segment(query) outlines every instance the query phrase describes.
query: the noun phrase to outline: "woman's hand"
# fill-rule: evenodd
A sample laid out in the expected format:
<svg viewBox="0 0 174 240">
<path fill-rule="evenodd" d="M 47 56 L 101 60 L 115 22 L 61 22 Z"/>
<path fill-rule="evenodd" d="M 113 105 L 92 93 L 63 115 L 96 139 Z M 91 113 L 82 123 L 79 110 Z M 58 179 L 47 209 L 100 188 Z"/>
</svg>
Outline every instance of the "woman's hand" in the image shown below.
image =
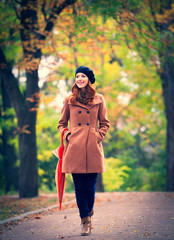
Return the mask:
<svg viewBox="0 0 174 240">
<path fill-rule="evenodd" d="M 68 133 L 66 137 L 66 141 L 69 141 L 69 137 L 71 134 L 72 133 Z"/>
</svg>

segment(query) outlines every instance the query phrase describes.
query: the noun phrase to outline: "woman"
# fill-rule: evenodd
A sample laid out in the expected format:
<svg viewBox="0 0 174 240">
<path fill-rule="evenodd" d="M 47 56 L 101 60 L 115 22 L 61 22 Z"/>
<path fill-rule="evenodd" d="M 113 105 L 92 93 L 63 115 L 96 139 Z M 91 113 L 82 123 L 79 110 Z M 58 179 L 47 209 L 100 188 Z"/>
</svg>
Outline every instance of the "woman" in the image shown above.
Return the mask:
<svg viewBox="0 0 174 240">
<path fill-rule="evenodd" d="M 91 234 L 91 217 L 94 212 L 93 208 L 94 204 L 97 177 L 97 173 L 101 173 L 105 171 L 104 152 L 103 154 L 102 140 L 104 139 L 109 127 L 109 121 L 107 118 L 107 111 L 104 98 L 101 94 L 97 94 L 92 84 L 95 82 L 95 77 L 93 72 L 89 67 L 81 66 L 76 70 L 75 77 L 75 82 L 72 88 L 72 93 L 70 96 L 65 98 L 63 107 L 61 113 L 61 117 L 58 124 L 58 130 L 61 131 L 68 126 L 68 121 L 70 121 L 70 129 L 64 132 L 64 136 L 63 137 L 66 142 L 63 155 L 63 159 L 62 172 L 67 173 L 71 173 L 74 181 L 76 198 L 82 223 L 82 230 L 81 235 L 85 236 Z M 99 121 L 99 126 L 97 125 Z"/>
</svg>

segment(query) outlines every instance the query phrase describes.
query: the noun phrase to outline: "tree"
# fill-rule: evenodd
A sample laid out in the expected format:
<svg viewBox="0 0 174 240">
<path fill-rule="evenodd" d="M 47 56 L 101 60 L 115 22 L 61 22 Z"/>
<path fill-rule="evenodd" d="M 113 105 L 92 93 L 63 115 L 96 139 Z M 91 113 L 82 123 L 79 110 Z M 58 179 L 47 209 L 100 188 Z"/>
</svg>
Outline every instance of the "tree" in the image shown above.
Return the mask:
<svg viewBox="0 0 174 240">
<path fill-rule="evenodd" d="M 115 38 L 122 42 L 126 42 L 128 47 L 137 51 L 142 58 L 145 64 L 154 65 L 161 79 L 161 83 L 163 91 L 163 95 L 165 106 L 165 112 L 167 120 L 167 137 L 166 135 L 167 142 L 166 146 L 167 152 L 167 191 L 174 191 L 174 174 L 173 176 L 174 168 L 174 123 L 173 119 L 174 113 L 174 83 L 173 79 L 174 73 L 174 62 L 173 57 L 174 47 L 173 40 L 174 30 L 173 26 L 174 18 L 174 5 L 171 0 L 164 1 L 164 0 L 157 1 L 153 0 L 135 1 L 131 0 L 125 1 L 116 1 L 110 0 L 102 1 L 98 0 L 91 3 L 89 8 L 92 9 L 92 14 L 97 12 L 101 15 L 103 15 L 105 19 L 112 17 L 116 22 L 116 27 L 121 31 L 118 35 L 116 31 Z"/>
<path fill-rule="evenodd" d="M 57 74 L 55 78 L 48 76 L 49 80 L 49 89 L 46 90 L 46 99 L 53 91 L 49 92 L 52 78 L 54 81 L 54 85 L 57 92 L 58 82 L 56 79 L 64 78 L 66 83 L 70 83 L 73 75 L 71 71 L 75 68 L 76 62 L 90 66 L 95 69 L 97 90 L 105 95 L 106 101 L 108 105 L 109 114 L 109 118 L 111 122 L 111 129 L 107 136 L 110 135 L 108 143 L 108 137 L 103 143 L 105 150 L 106 156 L 118 158 L 121 160 L 121 165 L 130 167 L 129 176 L 125 181 L 121 188 L 123 190 L 165 190 L 165 150 L 164 146 L 165 140 L 165 120 L 163 116 L 163 102 L 161 96 L 161 90 L 160 79 L 156 73 L 153 65 L 145 65 L 139 56 L 139 52 L 132 48 L 128 48 L 124 42 L 119 43 L 119 38 L 113 38 L 120 33 L 120 29 L 115 30 L 116 25 L 113 19 L 106 21 L 102 21 L 101 16 L 88 18 L 88 24 L 86 24 L 86 28 L 79 23 L 78 29 L 70 14 L 64 12 L 63 24 L 58 23 L 55 27 L 55 31 L 59 37 L 53 35 L 50 39 L 54 46 L 57 52 L 61 53 L 61 58 L 63 58 L 63 62 L 59 68 L 53 72 Z M 48 164 L 54 161 L 49 156 L 48 151 L 43 149 L 38 152 L 43 164 L 39 166 L 47 172 Z M 37 139 L 44 139 L 41 134 L 48 136 L 43 129 Z M 82 18 L 82 11 L 75 16 L 77 19 Z M 50 183 L 45 173 L 42 179 Z M 115 125 L 124 127 L 122 130 L 116 129 Z M 52 143 L 47 137 L 47 147 Z M 129 95 L 129 102 L 122 101 Z M 47 127 L 47 131 L 51 134 L 51 129 Z M 68 27 L 71 23 L 71 28 Z M 42 175 L 45 172 L 41 171 Z M 50 55 L 50 48 L 48 53 Z M 51 122 L 48 123 L 52 126 Z"/>
<path fill-rule="evenodd" d="M 1 125 L 2 133 L 1 131 L 2 137 L 1 135 L 2 142 L 2 146 L 1 144 L 2 152 L 1 150 L 3 163 L 2 168 L 3 170 L 1 176 L 1 181 L 3 177 L 4 179 L 4 184 L 1 183 L 2 188 L 6 193 L 11 190 L 19 191 L 18 190 L 18 170 L 19 170 L 17 166 L 17 156 L 15 147 L 14 142 L 15 136 L 14 132 L 15 130 L 15 126 L 14 122 L 15 120 L 14 113 L 9 100 L 8 95 L 4 86 L 3 81 L 0 81 L 1 83 L 1 93 L 2 97 L 1 114 Z M 6 187 L 3 189 L 3 185 L 4 186 Z"/>
<path fill-rule="evenodd" d="M 163 94 L 165 106 L 165 112 L 167 120 L 167 191 L 174 191 L 174 174 L 173 176 L 174 168 L 174 123 L 173 119 L 174 113 L 174 83 L 173 79 L 174 75 L 174 61 L 173 57 L 174 47 L 173 41 L 174 33 L 173 25 L 174 19 L 174 4 L 171 3 L 173 2 L 169 0 L 167 1 L 160 1 L 159 7 L 156 7 L 155 2 L 148 1 L 151 11 L 152 16 L 154 20 L 155 28 L 158 34 L 161 33 L 162 35 L 162 48 L 158 50 L 159 58 L 161 63 L 161 67 L 158 72 L 162 80 Z"/>
<path fill-rule="evenodd" d="M 154 155 L 149 158 L 144 148 L 146 147 L 139 146 L 140 143 L 146 146 L 144 139 L 145 135 L 141 133 L 141 128 L 149 132 L 149 127 L 159 126 L 157 119 L 163 110 L 158 109 L 158 104 L 163 106 L 162 100 L 160 95 L 161 93 L 160 84 L 158 84 L 159 78 L 156 74 L 153 66 L 146 67 L 135 50 L 127 48 L 126 44 L 120 43 L 117 38 L 113 38 L 113 31 L 117 37 L 121 29 L 115 30 L 114 20 L 103 21 L 100 16 L 88 18 L 88 24 L 82 27 L 80 22 L 78 28 L 70 15 L 63 17 L 64 21 L 63 27 L 56 25 L 55 30 L 57 26 L 59 31 L 59 38 L 53 35 L 54 48 L 63 55 L 63 63 L 59 68 L 58 73 L 70 82 L 72 75 L 71 69 L 75 68 L 76 62 L 90 66 L 95 70 L 97 91 L 104 93 L 109 109 L 109 117 L 112 127 L 111 133 L 112 137 L 108 144 L 104 141 L 104 145 L 106 151 L 106 155 L 110 157 L 117 152 L 120 154 L 119 146 L 122 144 L 124 153 L 126 147 L 130 148 L 129 158 L 131 159 L 131 155 L 136 155 L 137 162 L 137 170 L 134 171 L 138 172 L 138 168 L 144 167 L 144 172 L 147 172 L 152 163 L 157 157 L 156 149 L 166 152 L 161 150 L 162 146 L 157 139 L 158 134 L 154 132 L 154 140 L 149 138 L 148 133 L 146 137 L 150 142 L 147 141 L 147 148 L 151 146 L 155 142 L 154 150 Z M 126 137 L 123 143 L 121 138 L 114 139 L 113 135 L 116 131 L 113 125 L 118 125 L 122 121 L 126 126 L 130 124 L 130 127 L 121 131 Z M 130 100 L 128 106 L 123 106 L 122 101 L 117 98 L 129 96 Z M 135 139 L 136 147 L 131 145 L 130 139 Z M 135 131 L 139 132 L 132 138 L 131 133 Z M 78 20 L 81 16 L 81 12 L 75 16 Z M 150 112 L 153 107 L 155 109 L 155 113 Z M 162 172 L 163 180 L 165 177 L 164 170 Z M 149 184 L 147 189 L 151 190 L 151 185 Z M 121 153 L 121 160 L 125 156 Z M 158 190 L 162 186 L 160 181 Z M 164 130 L 161 135 L 164 139 Z M 146 91 L 151 94 L 146 96 Z M 152 118 L 152 123 L 147 122 Z M 71 29 L 68 28 L 71 22 Z M 111 155 L 111 147 L 113 151 Z M 130 174 L 134 174 L 132 170 Z M 73 50 L 76 46 L 76 51 Z M 157 91 L 156 96 L 154 91 Z M 157 128 L 154 129 L 158 132 Z M 125 135 L 126 131 L 129 132 Z M 125 163 L 128 164 L 129 160 Z M 136 189 L 136 185 L 133 187 Z"/>
<path fill-rule="evenodd" d="M 34 0 L 23 0 L 20 2 L 16 1 L 15 4 L 12 0 L 12 3 L 19 21 L 20 36 L 23 52 L 23 60 L 20 64 L 25 71 L 26 79 L 26 89 L 24 93 L 21 92 L 17 81 L 10 68 L 3 51 L 0 47 L 0 74 L 9 95 L 11 103 L 15 110 L 18 122 L 19 148 L 20 169 L 19 178 L 19 187 L 20 197 L 32 197 L 38 195 L 38 184 L 37 161 L 36 132 L 36 119 L 40 96 L 39 97 L 38 74 L 38 68 L 42 53 L 42 47 L 44 46 L 47 35 L 52 31 L 55 22 L 62 11 L 68 6 L 74 3 L 76 0 L 64 0 L 59 5 L 59 1 L 55 1 L 51 6 L 49 17 L 46 15 L 45 2 L 43 2 L 41 6 L 38 1 Z M 39 27 L 38 16 L 39 7 L 42 7 L 42 11 L 45 21 L 44 27 Z M 5 5 L 9 3 L 6 1 Z"/>
<path fill-rule="evenodd" d="M 160 77 L 163 91 L 163 95 L 165 107 L 165 112 L 167 120 L 167 134 L 166 138 L 167 142 L 166 149 L 167 147 L 167 191 L 174 191 L 174 174 L 173 176 L 174 168 L 174 123 L 173 119 L 174 113 L 174 83 L 173 79 L 174 73 L 174 63 L 172 55 L 174 48 L 173 41 L 174 33 L 172 25 L 174 20 L 173 14 L 174 10 L 174 6 L 170 0 L 166 1 L 160 0 L 157 5 L 155 1 L 149 1 L 146 2 L 144 1 L 141 7 L 137 10 L 136 8 L 128 9 L 128 16 L 130 29 L 132 30 L 134 36 L 134 40 L 136 40 L 136 48 L 138 48 L 141 56 L 152 62 L 157 67 L 157 71 Z M 147 10 L 144 15 L 144 19 L 140 18 L 140 14 L 142 14 L 142 7 L 146 7 Z M 136 32 L 141 35 L 142 41 L 139 40 L 139 36 L 135 37 Z M 130 18 L 133 18 L 133 26 Z M 147 53 L 150 53 L 148 58 Z M 147 50 L 149 47 L 150 51 Z"/>
</svg>

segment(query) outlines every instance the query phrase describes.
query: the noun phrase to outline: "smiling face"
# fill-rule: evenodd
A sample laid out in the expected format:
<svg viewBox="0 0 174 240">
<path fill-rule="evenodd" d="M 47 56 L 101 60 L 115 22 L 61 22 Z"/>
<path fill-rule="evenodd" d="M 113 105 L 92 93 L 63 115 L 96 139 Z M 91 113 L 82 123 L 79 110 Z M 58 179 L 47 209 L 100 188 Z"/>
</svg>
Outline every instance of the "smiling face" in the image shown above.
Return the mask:
<svg viewBox="0 0 174 240">
<path fill-rule="evenodd" d="M 80 72 L 76 74 L 75 82 L 78 87 L 84 90 L 84 89 L 87 85 L 89 81 L 88 77 L 83 73 L 80 73 Z"/>
</svg>

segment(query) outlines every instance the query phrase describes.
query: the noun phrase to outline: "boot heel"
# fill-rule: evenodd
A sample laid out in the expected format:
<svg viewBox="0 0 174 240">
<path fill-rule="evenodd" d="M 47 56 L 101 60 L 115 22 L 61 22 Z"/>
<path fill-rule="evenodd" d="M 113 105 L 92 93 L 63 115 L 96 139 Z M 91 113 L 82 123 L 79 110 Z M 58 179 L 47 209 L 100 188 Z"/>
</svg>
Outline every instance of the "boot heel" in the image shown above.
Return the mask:
<svg viewBox="0 0 174 240">
<path fill-rule="evenodd" d="M 84 217 L 86 218 L 82 218 L 82 228 L 81 235 L 83 236 L 87 236 L 91 234 L 91 217 Z"/>
</svg>

